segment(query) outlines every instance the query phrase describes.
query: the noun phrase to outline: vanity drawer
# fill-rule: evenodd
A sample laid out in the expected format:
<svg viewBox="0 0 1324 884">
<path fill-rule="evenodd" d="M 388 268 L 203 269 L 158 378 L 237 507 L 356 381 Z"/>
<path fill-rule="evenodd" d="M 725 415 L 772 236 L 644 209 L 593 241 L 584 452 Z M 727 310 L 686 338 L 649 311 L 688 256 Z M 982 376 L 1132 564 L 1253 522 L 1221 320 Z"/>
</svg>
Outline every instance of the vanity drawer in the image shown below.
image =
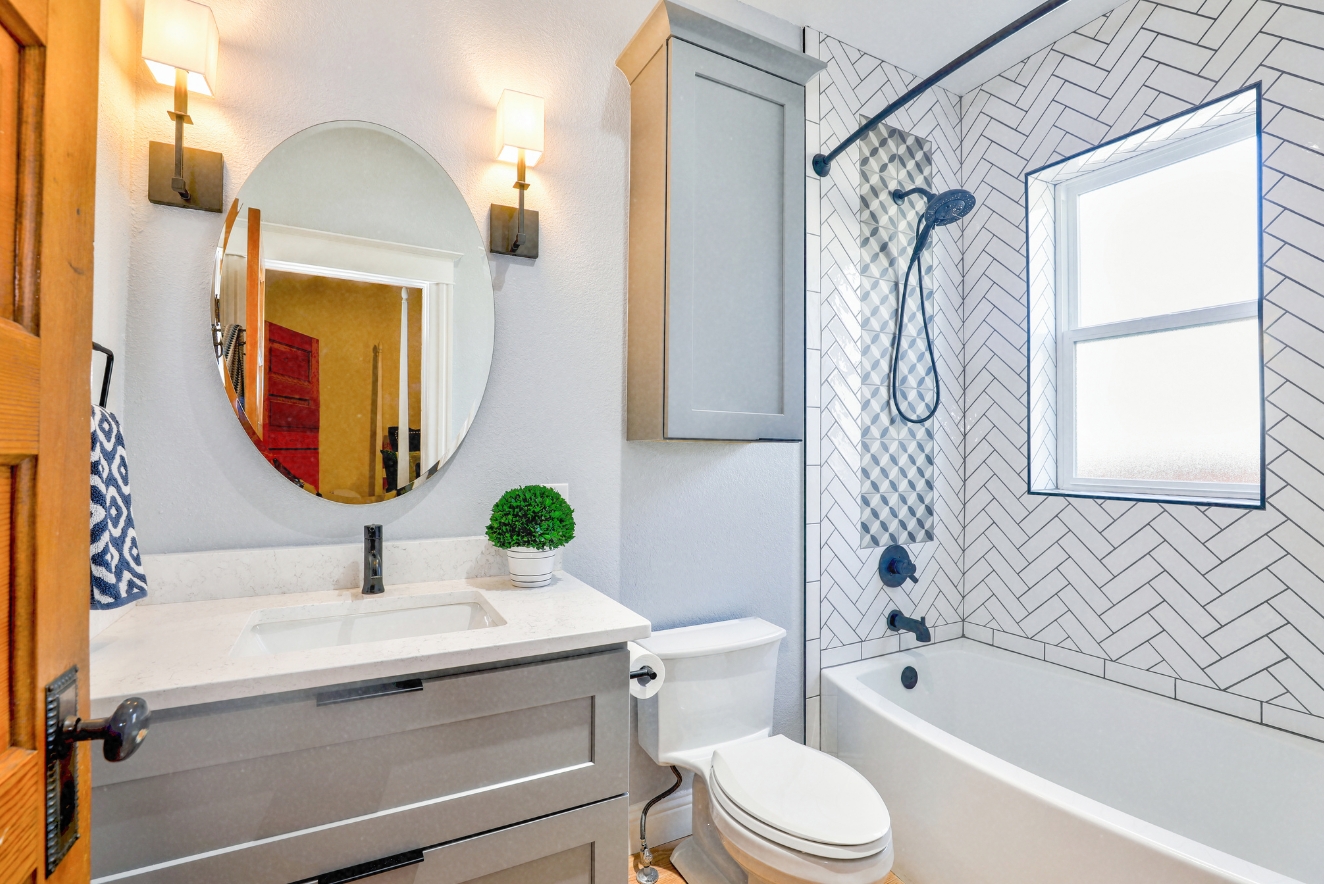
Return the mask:
<svg viewBox="0 0 1324 884">
<path fill-rule="evenodd" d="M 101 877 L 342 821 L 429 802 L 432 830 L 414 844 L 435 844 L 620 794 L 628 788 L 628 652 L 612 651 L 421 680 L 421 689 L 319 706 L 315 691 L 248 706 L 229 704 L 167 712 L 132 759 L 119 764 L 93 763 L 92 876 Z"/>
<path fill-rule="evenodd" d="M 127 884 L 311 884 L 318 881 L 362 880 L 377 884 L 552 884 L 587 884 L 623 881 L 627 874 L 626 834 L 629 798 L 619 797 L 478 835 L 433 846 L 426 840 L 435 823 L 431 818 L 436 806 L 406 809 L 233 850 L 119 878 Z M 341 874 L 356 866 L 417 851 L 423 861 L 361 879 Z"/>
</svg>

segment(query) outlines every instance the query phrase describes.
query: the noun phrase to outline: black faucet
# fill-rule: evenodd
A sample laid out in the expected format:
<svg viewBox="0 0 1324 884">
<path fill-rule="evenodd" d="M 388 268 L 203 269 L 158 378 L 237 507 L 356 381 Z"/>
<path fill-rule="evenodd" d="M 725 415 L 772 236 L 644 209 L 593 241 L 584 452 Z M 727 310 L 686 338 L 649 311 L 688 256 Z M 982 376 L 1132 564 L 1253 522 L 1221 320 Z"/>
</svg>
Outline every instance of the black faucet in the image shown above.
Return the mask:
<svg viewBox="0 0 1324 884">
<path fill-rule="evenodd" d="M 922 617 L 918 620 L 904 616 L 899 610 L 892 610 L 887 617 L 887 624 L 890 629 L 897 631 L 907 631 L 913 633 L 920 644 L 931 642 L 931 633 L 925 622 L 926 618 Z"/>
<path fill-rule="evenodd" d="M 378 524 L 364 526 L 363 579 L 362 593 L 366 595 L 385 593 L 383 570 L 383 526 Z"/>
</svg>

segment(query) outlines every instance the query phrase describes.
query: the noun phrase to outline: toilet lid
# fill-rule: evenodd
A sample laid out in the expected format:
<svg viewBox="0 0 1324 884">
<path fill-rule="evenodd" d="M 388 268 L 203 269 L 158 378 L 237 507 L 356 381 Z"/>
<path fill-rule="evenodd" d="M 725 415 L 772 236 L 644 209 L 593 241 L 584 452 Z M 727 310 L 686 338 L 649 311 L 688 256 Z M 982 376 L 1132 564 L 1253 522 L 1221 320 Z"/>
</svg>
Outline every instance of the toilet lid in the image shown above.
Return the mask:
<svg viewBox="0 0 1324 884">
<path fill-rule="evenodd" d="M 712 774 L 722 793 L 744 812 L 771 827 L 809 841 L 832 845 L 857 846 L 880 841 L 890 832 L 890 818 L 884 802 L 867 779 L 844 762 L 779 735 L 720 748 L 712 756 Z"/>
</svg>

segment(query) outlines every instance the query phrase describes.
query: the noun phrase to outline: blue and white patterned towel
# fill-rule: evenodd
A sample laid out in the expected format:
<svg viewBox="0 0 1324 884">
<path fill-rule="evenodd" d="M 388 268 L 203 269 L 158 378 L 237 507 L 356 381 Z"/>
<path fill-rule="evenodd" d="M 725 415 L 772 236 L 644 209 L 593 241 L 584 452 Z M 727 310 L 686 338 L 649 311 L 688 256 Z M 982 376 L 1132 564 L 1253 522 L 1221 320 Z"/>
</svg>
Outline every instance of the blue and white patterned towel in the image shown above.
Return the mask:
<svg viewBox="0 0 1324 884">
<path fill-rule="evenodd" d="M 145 597 L 148 591 L 132 515 L 130 488 L 124 438 L 118 419 L 106 409 L 93 405 L 91 428 L 91 489 L 90 522 L 91 608 L 96 609 L 113 609 Z"/>
</svg>

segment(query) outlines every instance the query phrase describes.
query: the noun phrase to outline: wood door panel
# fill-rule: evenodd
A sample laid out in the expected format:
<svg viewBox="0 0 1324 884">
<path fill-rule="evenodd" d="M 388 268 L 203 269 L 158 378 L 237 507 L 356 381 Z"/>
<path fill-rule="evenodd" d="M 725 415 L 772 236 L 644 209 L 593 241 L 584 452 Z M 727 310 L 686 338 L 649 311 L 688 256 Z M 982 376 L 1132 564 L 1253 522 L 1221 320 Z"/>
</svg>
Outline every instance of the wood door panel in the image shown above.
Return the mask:
<svg viewBox="0 0 1324 884">
<path fill-rule="evenodd" d="M 41 340 L 11 321 L 0 319 L 0 352 L 5 356 L 0 362 L 0 462 L 12 463 L 37 453 L 41 365 Z"/>
<path fill-rule="evenodd" d="M 2 610 L 0 704 L 10 712 L 0 729 L 0 882 L 87 882 L 89 877 L 90 757 L 84 745 L 77 750 L 79 840 L 48 875 L 45 844 L 45 686 L 74 666 L 78 672 L 79 713 L 87 715 L 87 614 L 89 607 L 88 516 L 89 494 L 91 315 L 99 26 L 99 0 L 0 0 L 0 281 L 0 465 L 0 550 L 8 601 Z"/>
<path fill-rule="evenodd" d="M 281 430 L 269 427 L 267 441 L 272 450 L 287 449 L 317 449 L 319 444 L 319 435 L 316 431 L 294 430 Z"/>
<path fill-rule="evenodd" d="M 320 343 L 318 339 L 266 320 L 264 324 L 266 353 L 265 368 L 265 448 L 269 458 L 309 485 L 320 489 Z"/>
<path fill-rule="evenodd" d="M 17 869 L 30 869 L 40 865 L 44 849 L 43 831 L 44 789 L 43 768 L 41 754 L 32 750 L 10 748 L 0 753 L 0 820 L 4 820 L 4 828 L 0 835 L 0 870 Z"/>
<path fill-rule="evenodd" d="M 17 85 L 20 81 L 21 67 L 21 54 L 18 46 L 13 40 L 0 40 L 0 319 L 13 319 L 15 270 L 15 241 L 18 201 L 19 92 Z"/>
<path fill-rule="evenodd" d="M 48 39 L 48 0 L 0 0 L 0 24 L 6 29 L 23 45 L 45 45 Z"/>
<path fill-rule="evenodd" d="M 273 384 L 279 379 L 283 381 L 306 385 L 311 382 L 311 355 L 307 350 L 292 348 L 273 338 L 271 346 L 271 359 L 269 365 Z"/>
<path fill-rule="evenodd" d="M 320 458 L 318 449 L 277 449 L 270 452 L 269 457 L 273 463 L 283 467 L 302 481 L 318 489 L 319 485 Z"/>
</svg>

